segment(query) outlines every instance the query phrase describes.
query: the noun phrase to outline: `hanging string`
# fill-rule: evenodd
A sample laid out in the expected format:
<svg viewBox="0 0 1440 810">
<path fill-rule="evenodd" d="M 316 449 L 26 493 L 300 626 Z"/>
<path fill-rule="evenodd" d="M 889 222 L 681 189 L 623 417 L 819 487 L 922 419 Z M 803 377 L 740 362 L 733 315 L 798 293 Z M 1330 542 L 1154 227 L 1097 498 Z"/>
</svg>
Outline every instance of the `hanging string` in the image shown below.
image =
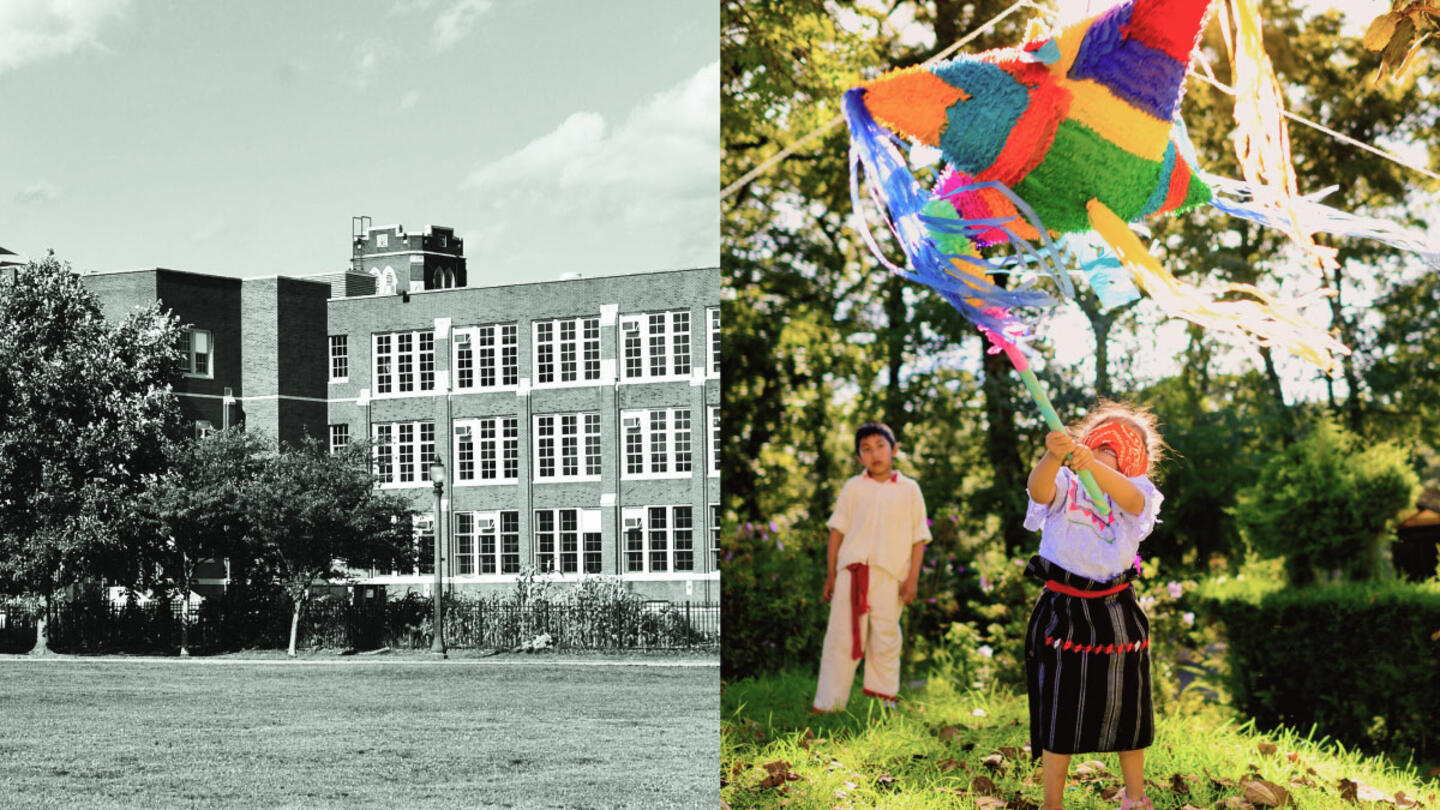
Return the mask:
<svg viewBox="0 0 1440 810">
<path fill-rule="evenodd" d="M 796 152 L 801 146 L 823 134 L 844 119 L 843 113 L 836 116 L 747 172 L 722 190 L 720 196 L 722 200 L 727 198 L 758 176 Z M 1028 6 L 1041 8 L 1029 0 L 1016 0 L 1018 1 L 970 32 L 966 36 L 924 62 L 921 67 L 926 67 L 944 59 L 965 45 L 982 35 L 995 25 L 1018 9 Z"/>
</svg>

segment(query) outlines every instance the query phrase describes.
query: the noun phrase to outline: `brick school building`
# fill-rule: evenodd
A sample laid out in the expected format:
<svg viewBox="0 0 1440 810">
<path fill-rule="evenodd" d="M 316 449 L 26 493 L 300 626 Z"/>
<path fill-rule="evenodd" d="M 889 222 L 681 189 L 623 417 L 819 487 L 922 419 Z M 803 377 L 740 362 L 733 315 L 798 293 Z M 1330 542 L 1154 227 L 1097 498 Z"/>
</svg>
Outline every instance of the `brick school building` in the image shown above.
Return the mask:
<svg viewBox="0 0 1440 810">
<path fill-rule="evenodd" d="M 521 569 L 530 565 L 570 582 L 590 573 L 616 576 L 649 600 L 718 602 L 719 275 L 716 267 L 589 278 L 571 274 L 553 281 L 493 286 L 473 283 L 460 241 L 448 227 L 409 233 L 399 226 L 371 227 L 367 219 L 354 229 L 350 270 L 312 277 L 225 278 L 162 268 L 81 276 L 112 318 L 158 299 L 189 327 L 185 368 L 174 389 L 198 434 L 240 424 L 292 443 L 309 434 L 335 446 L 366 436 L 376 441 L 377 486 L 404 494 L 421 515 L 415 526 L 419 565 L 409 570 L 352 571 L 369 596 L 428 592 L 433 580 L 434 497 L 428 462 L 436 455 L 444 462 L 444 582 L 452 591 L 510 591 Z M 217 562 L 197 591 L 223 589 L 225 569 Z"/>
</svg>

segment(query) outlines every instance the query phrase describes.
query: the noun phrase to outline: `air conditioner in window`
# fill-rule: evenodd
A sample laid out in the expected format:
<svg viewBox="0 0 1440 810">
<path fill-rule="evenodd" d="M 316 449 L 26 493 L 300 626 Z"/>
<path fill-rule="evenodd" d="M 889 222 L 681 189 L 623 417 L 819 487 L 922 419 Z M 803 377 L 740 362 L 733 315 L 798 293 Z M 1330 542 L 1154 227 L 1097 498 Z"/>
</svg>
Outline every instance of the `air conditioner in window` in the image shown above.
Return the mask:
<svg viewBox="0 0 1440 810">
<path fill-rule="evenodd" d="M 455 341 L 457 346 L 469 346 L 471 342 L 471 338 L 469 332 L 461 332 L 457 331 L 455 334 Z"/>
<path fill-rule="evenodd" d="M 623 427 L 628 431 L 636 431 L 640 430 L 640 421 L 639 417 L 625 417 L 623 420 Z"/>
<path fill-rule="evenodd" d="M 493 518 L 482 518 L 478 520 L 478 524 L 480 531 L 489 533 L 494 531 L 495 527 L 495 522 Z"/>
<path fill-rule="evenodd" d="M 622 331 L 629 333 L 638 333 L 640 330 L 640 325 L 638 321 L 631 320 L 631 321 L 622 322 Z"/>
<path fill-rule="evenodd" d="M 635 518 L 625 518 L 624 523 L 625 528 L 627 531 L 634 530 L 638 530 L 642 528 L 642 519 L 637 517 Z"/>
<path fill-rule="evenodd" d="M 472 429 L 469 425 L 456 426 L 455 432 L 458 439 L 466 440 L 470 440 L 472 436 Z"/>
</svg>

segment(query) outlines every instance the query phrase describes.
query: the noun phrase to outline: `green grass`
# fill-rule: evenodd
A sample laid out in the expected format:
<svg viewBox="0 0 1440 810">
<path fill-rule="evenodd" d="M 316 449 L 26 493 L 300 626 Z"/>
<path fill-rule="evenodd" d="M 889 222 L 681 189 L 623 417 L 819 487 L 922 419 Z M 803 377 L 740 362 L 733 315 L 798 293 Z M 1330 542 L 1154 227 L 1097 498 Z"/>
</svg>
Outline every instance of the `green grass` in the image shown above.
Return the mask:
<svg viewBox="0 0 1440 810">
<path fill-rule="evenodd" d="M 1038 806 L 1042 795 L 1038 761 L 1032 765 L 1022 748 L 1028 740 L 1028 716 L 1025 695 L 957 690 L 942 682 L 902 696 L 900 708 L 887 711 L 855 689 L 846 712 L 832 715 L 809 714 L 814 687 L 813 672 L 792 673 L 725 684 L 722 688 L 722 797 L 732 809 L 784 806 L 795 810 L 882 806 L 891 809 L 999 807 L 976 800 L 984 794 L 1000 798 L 1012 809 Z M 1414 766 L 1400 766 L 1289 733 L 1261 734 L 1226 717 L 1224 710 L 1214 706 L 1195 714 L 1157 715 L 1156 743 L 1146 753 L 1147 789 L 1155 808 L 1246 806 L 1229 799 L 1244 796 L 1241 779 L 1253 773 L 1288 790 L 1299 810 L 1353 806 L 1341 798 L 1340 779 L 1360 783 L 1361 798 L 1378 789 L 1393 799 L 1398 790 L 1434 809 L 1440 783 L 1422 777 Z M 1105 789 L 1118 787 L 1119 764 L 1113 753 L 1074 756 L 1065 808 L 1115 808 L 1120 800 L 1103 798 Z M 773 770 L 799 778 L 765 788 L 766 763 L 785 762 Z M 1088 760 L 1103 762 L 1106 771 L 1081 779 L 1075 767 Z M 972 790 L 980 776 L 994 783 L 994 789 Z M 1184 793 L 1171 789 L 1177 774 Z"/>
<path fill-rule="evenodd" d="M 716 805 L 718 672 L 715 661 L 629 658 L 606 662 L 540 655 L 481 660 L 436 661 L 421 656 L 360 660 L 329 655 L 285 661 L 77 658 L 54 661 L 0 660 L 0 806 L 33 808 L 182 807 L 232 808 L 627 807 L 664 808 Z"/>
</svg>

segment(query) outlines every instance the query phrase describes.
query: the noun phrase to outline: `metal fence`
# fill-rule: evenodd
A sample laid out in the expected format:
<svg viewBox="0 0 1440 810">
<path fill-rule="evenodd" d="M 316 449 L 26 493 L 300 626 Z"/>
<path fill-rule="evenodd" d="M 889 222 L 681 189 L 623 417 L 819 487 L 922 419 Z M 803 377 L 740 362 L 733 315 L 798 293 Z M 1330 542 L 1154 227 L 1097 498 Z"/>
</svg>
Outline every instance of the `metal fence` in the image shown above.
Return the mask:
<svg viewBox="0 0 1440 810">
<path fill-rule="evenodd" d="M 721 624 L 719 606 L 715 603 L 614 601 L 587 604 L 537 602 L 523 605 L 486 600 L 447 599 L 444 638 L 450 648 L 512 649 L 546 634 L 554 648 L 572 650 L 608 650 L 719 649 Z M 188 618 L 188 646 L 192 651 L 213 652 L 251 648 L 280 649 L 288 647 L 293 605 L 283 598 L 242 603 L 218 598 L 188 607 L 181 603 L 115 604 L 99 601 L 62 602 L 54 606 L 48 631 L 51 649 L 65 652 L 173 652 L 180 647 L 182 621 Z M 297 648 L 311 649 L 429 648 L 432 637 L 433 603 L 427 599 L 413 598 L 361 604 L 338 600 L 309 600 L 303 605 L 297 631 Z M 0 653 L 25 652 L 34 645 L 36 620 L 44 607 L 0 604 Z"/>
</svg>

